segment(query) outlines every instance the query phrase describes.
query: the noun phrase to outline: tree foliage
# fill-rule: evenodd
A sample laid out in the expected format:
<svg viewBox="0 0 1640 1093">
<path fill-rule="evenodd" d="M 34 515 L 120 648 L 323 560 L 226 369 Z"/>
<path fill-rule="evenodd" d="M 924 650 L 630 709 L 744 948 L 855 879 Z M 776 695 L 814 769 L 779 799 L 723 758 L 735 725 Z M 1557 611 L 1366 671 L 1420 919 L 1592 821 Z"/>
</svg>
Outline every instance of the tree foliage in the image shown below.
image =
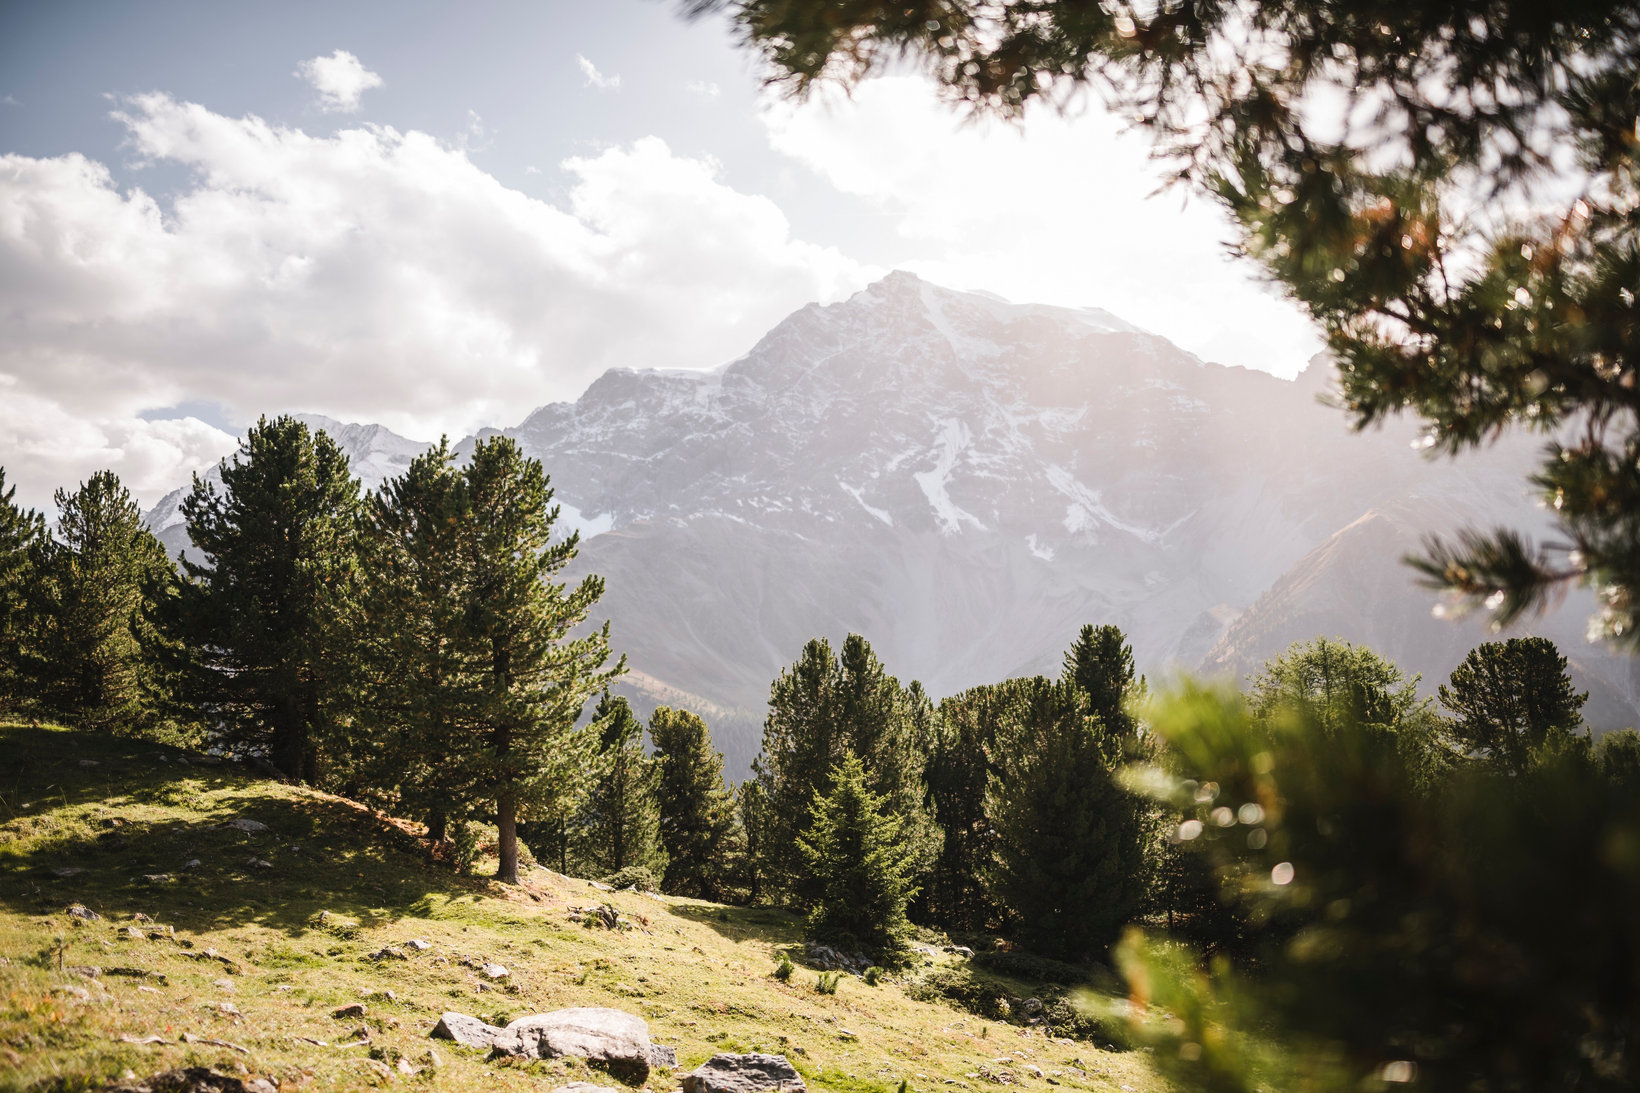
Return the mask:
<svg viewBox="0 0 1640 1093">
<path fill-rule="evenodd" d="M 809 935 L 817 939 L 864 947 L 880 959 L 892 960 L 911 930 L 905 909 L 916 890 L 913 878 L 916 863 L 905 833 L 906 817 L 893 809 L 886 795 L 871 793 L 864 765 L 852 752 L 846 752 L 834 769 L 829 792 L 816 791 L 797 847 L 813 879 L 814 894 L 807 922 Z"/>
<path fill-rule="evenodd" d="M 165 597 L 175 572 L 163 548 L 146 527 L 137 504 L 111 471 L 96 472 L 73 493 L 59 488 L 54 496 L 59 516 L 53 535 L 34 537 L 30 549 L 25 636 L 21 644 L 22 665 L 43 708 L 66 722 L 98 730 L 132 731 L 152 722 L 167 703 L 155 618 L 158 602 Z"/>
<path fill-rule="evenodd" d="M 44 535 L 44 521 L 39 513 L 15 505 L 16 487 L 6 488 L 4 467 L 0 467 L 0 712 L 23 701 L 30 689 L 25 684 L 19 656 L 26 624 L 25 594 L 29 586 L 30 558 L 36 544 Z"/>
<path fill-rule="evenodd" d="M 1417 563 L 1431 583 L 1492 611 L 1501 624 L 1546 604 L 1566 581 L 1590 584 L 1602 603 L 1592 629 L 1640 649 L 1640 385 L 1636 381 L 1636 289 L 1640 284 L 1640 174 L 1633 120 L 1640 114 L 1640 11 L 1631 0 L 1543 4 L 1461 0 L 1435 5 L 1301 0 L 1243 5 L 1204 0 L 1159 4 L 1137 0 L 820 0 L 682 0 L 690 13 L 725 9 L 747 43 L 764 55 L 773 78 L 800 93 L 828 77 L 849 82 L 906 60 L 927 70 L 958 103 L 1017 116 L 1034 100 L 1065 104 L 1086 87 L 1155 136 L 1158 153 L 1178 175 L 1221 203 L 1241 227 L 1241 249 L 1317 319 L 1339 366 L 1341 404 L 1360 428 L 1405 410 L 1422 417 L 1430 450 L 1457 454 L 1516 426 L 1551 435 L 1535 484 L 1558 518 L 1561 541 L 1539 544 L 1508 528 L 1431 541 Z"/>
<path fill-rule="evenodd" d="M 1580 711 L 1588 695 L 1575 693 L 1565 672 L 1566 661 L 1552 641 L 1537 636 L 1483 644 L 1472 651 L 1439 689 L 1439 700 L 1453 717 L 1446 730 L 1463 751 L 1477 755 L 1505 770 L 1520 774 L 1548 750 L 1562 750 L 1572 745 L 1581 722 Z"/>
<path fill-rule="evenodd" d="M 660 836 L 667 858 L 662 887 L 665 892 L 721 901 L 727 893 L 736 832 L 734 796 L 724 784 L 722 755 L 714 750 L 705 721 L 688 711 L 659 707 L 649 720 L 649 733 L 659 767 L 657 797 Z"/>
<path fill-rule="evenodd" d="M 198 671 L 199 696 L 236 741 L 265 750 L 272 764 L 290 777 L 311 783 L 320 780 L 321 742 L 338 731 L 344 707 L 347 642 L 341 621 L 355 553 L 358 487 L 340 450 L 323 431 L 313 435 L 303 422 L 287 416 L 252 426 L 233 458 L 220 463 L 223 491 L 197 475 L 182 507 L 190 539 L 205 561 L 183 561 L 186 576 L 178 627 Z"/>
<path fill-rule="evenodd" d="M 644 751 L 644 724 L 633 713 L 625 697 L 602 695 L 592 717 L 597 730 L 597 754 L 593 769 L 580 801 L 577 827 L 580 859 L 598 876 L 608 876 L 629 868 L 643 868 L 660 877 L 665 871 L 667 854 L 661 843 L 659 806 L 657 792 L 661 765 Z"/>
</svg>

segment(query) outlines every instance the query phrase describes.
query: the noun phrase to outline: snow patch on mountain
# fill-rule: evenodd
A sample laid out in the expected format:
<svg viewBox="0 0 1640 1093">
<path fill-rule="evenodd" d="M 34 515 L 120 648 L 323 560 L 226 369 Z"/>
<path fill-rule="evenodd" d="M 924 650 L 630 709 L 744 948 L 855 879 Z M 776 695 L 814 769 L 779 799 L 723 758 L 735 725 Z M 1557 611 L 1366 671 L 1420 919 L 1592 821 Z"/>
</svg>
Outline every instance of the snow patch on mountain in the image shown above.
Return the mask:
<svg viewBox="0 0 1640 1093">
<path fill-rule="evenodd" d="M 976 517 L 957 506 L 951 499 L 948 492 L 948 484 L 951 474 L 963 452 L 971 444 L 972 436 L 966 424 L 956 418 L 947 418 L 938 423 L 940 428 L 937 445 L 933 453 L 935 465 L 931 470 L 915 473 L 913 477 L 927 499 L 945 535 L 959 534 L 965 521 L 971 523 L 978 531 L 986 531 L 985 525 Z"/>
<path fill-rule="evenodd" d="M 857 501 L 863 509 L 889 527 L 894 527 L 894 522 L 891 514 L 885 510 L 873 506 L 864 500 L 862 489 L 851 486 L 839 479 L 838 483 L 840 487 Z"/>
</svg>

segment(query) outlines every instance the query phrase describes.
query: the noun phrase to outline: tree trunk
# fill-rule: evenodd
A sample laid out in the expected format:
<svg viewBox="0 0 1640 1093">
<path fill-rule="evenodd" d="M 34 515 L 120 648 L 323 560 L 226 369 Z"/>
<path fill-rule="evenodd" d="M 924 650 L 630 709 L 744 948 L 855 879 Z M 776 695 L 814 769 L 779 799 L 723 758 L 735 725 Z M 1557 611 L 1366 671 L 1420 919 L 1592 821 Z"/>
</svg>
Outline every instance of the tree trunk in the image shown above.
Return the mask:
<svg viewBox="0 0 1640 1093">
<path fill-rule="evenodd" d="M 448 833 L 448 817 L 441 808 L 429 813 L 427 820 L 427 836 L 430 841 L 436 843 L 444 843 Z"/>
<path fill-rule="evenodd" d="M 498 853 L 499 862 L 496 876 L 501 883 L 519 884 L 516 819 L 516 803 L 510 789 L 499 796 L 497 803 Z"/>
</svg>

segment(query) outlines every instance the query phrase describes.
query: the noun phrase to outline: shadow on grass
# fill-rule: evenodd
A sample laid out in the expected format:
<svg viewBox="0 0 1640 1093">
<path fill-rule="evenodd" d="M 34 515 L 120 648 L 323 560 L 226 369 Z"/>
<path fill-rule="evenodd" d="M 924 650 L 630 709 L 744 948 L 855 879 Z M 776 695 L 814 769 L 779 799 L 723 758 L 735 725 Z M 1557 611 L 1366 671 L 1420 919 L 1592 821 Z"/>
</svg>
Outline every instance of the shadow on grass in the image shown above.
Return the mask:
<svg viewBox="0 0 1640 1093">
<path fill-rule="evenodd" d="M 356 920 L 363 929 L 426 912 L 446 898 L 485 892 L 489 881 L 456 875 L 429 857 L 419 839 L 351 802 L 255 778 L 235 764 L 202 765 L 199 756 L 162 745 L 50 728 L 0 725 L 0 905 L 23 914 L 57 913 L 76 901 L 114 920 L 142 912 L 187 931 L 253 923 L 300 935 L 316 928 L 321 910 Z M 250 832 L 225 825 L 236 818 L 264 826 Z"/>
<path fill-rule="evenodd" d="M 673 915 L 705 924 L 727 939 L 736 942 L 751 940 L 787 948 L 795 946 L 794 955 L 800 951 L 804 924 L 802 917 L 786 909 L 764 906 L 742 907 L 723 907 L 707 904 L 674 904 L 670 909 Z"/>
</svg>

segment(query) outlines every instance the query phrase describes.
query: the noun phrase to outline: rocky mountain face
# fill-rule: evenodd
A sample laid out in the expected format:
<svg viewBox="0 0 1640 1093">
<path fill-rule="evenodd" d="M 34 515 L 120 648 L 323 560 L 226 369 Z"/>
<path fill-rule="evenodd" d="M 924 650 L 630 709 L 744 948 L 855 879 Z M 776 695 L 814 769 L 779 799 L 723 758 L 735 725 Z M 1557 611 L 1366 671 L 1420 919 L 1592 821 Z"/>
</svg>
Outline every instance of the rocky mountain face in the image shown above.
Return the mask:
<svg viewBox="0 0 1640 1093">
<path fill-rule="evenodd" d="M 755 755 L 770 681 L 811 636 L 864 633 L 892 672 L 941 696 L 1013 674 L 1053 671 L 1081 624 L 1113 622 L 1129 633 L 1140 666 L 1154 676 L 1176 666 L 1242 675 L 1292 642 L 1322 634 L 1370 643 L 1434 687 L 1486 633 L 1432 618 L 1433 599 L 1397 561 L 1427 532 L 1466 522 L 1545 526 L 1525 491 L 1536 443 L 1520 440 L 1453 462 L 1422 459 L 1411 427 L 1353 434 L 1339 413 L 1320 404 L 1330 372 L 1315 364 L 1295 382 L 1205 362 L 1105 312 L 1011 304 L 986 294 L 954 292 L 897 272 L 840 304 L 804 307 L 773 329 L 747 355 L 710 373 L 612 369 L 574 402 L 542 406 L 510 433 L 548 468 L 567 524 L 583 534 L 574 572 L 602 573 L 613 637 L 636 669 L 627 683 L 641 707 L 677 703 L 703 711 L 735 770 Z M 1577 660 L 1580 684 L 1598 692 L 1601 718 L 1630 724 L 1640 687 L 1629 661 L 1581 642 L 1587 603 L 1572 603 L 1536 626 Z M 376 428 L 315 421 L 337 436 L 369 487 L 395 472 L 423 446 Z M 161 502 L 151 520 L 176 520 L 174 497 Z"/>
</svg>

